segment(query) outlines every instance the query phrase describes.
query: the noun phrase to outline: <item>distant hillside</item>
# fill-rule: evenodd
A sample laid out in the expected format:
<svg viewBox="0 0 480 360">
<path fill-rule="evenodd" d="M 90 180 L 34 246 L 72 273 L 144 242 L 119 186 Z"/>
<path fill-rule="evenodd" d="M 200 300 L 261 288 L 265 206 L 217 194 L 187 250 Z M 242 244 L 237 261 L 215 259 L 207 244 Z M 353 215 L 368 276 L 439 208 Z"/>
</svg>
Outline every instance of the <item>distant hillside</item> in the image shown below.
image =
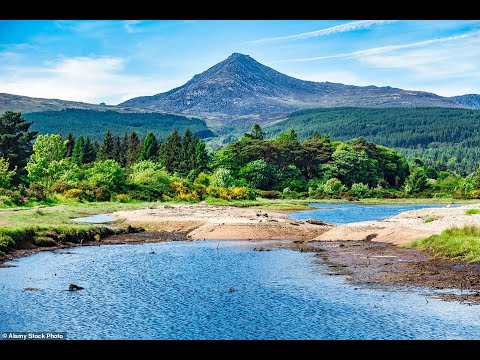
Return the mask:
<svg viewBox="0 0 480 360">
<path fill-rule="evenodd" d="M 449 98 L 451 99 L 456 102 L 456 103 L 469 108 L 476 109 L 480 109 L 480 95 L 476 94 L 467 94 L 465 95 L 457 96 Z"/>
<path fill-rule="evenodd" d="M 247 55 L 236 53 L 200 74 L 196 75 L 184 85 L 164 93 L 131 99 L 119 105 L 151 110 L 186 114 L 223 119 L 256 119 L 267 122 L 296 110 L 308 108 L 352 106 L 361 107 L 465 107 L 450 99 L 428 92 L 405 90 L 389 87 L 366 86 L 362 87 L 337 83 L 304 81 L 288 76 L 262 64 Z"/>
<path fill-rule="evenodd" d="M 70 101 L 65 100 L 53 99 L 37 98 L 17 95 L 2 93 L 0 93 L 0 112 L 2 114 L 6 111 L 12 111 L 26 113 L 61 110 L 68 108 L 99 110 L 100 111 L 112 110 L 120 112 L 146 112 L 146 110 L 136 109 L 125 107 L 91 104 L 87 103 Z"/>
<path fill-rule="evenodd" d="M 49 111 L 23 114 L 26 119 L 33 122 L 32 129 L 39 131 L 41 133 L 60 133 L 65 136 L 69 131 L 76 135 L 80 135 L 89 136 L 93 139 L 101 140 L 108 129 L 114 133 L 121 135 L 126 131 L 128 132 L 135 131 L 139 134 L 144 135 L 149 131 L 153 131 L 160 139 L 164 138 L 175 128 L 182 132 L 188 127 L 202 138 L 214 136 L 210 129 L 208 129 L 203 120 L 168 114 L 158 113 L 122 113 L 111 111 L 102 111 L 71 109 L 59 111 Z"/>
<path fill-rule="evenodd" d="M 398 108 L 378 109 L 356 108 L 332 108 L 328 109 L 316 109 L 299 111 L 292 114 L 285 120 L 265 128 L 266 136 L 272 136 L 284 131 L 294 128 L 301 140 L 310 136 L 317 131 L 323 134 L 330 134 L 334 140 L 347 140 L 362 136 L 373 142 L 394 148 L 411 158 L 416 157 L 425 160 L 441 161 L 445 163 L 454 156 L 457 160 L 456 168 L 461 172 L 472 172 L 480 166 L 480 111 L 476 110 L 437 108 Z"/>
</svg>

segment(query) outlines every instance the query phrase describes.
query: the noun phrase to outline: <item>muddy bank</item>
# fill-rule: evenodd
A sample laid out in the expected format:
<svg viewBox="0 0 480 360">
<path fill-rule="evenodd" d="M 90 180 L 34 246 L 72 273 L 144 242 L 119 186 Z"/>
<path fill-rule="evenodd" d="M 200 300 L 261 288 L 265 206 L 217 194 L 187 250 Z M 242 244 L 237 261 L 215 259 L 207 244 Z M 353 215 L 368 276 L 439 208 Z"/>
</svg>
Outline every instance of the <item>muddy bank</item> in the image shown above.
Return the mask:
<svg viewBox="0 0 480 360">
<path fill-rule="evenodd" d="M 120 228 L 105 226 L 100 226 L 87 230 L 78 231 L 74 230 L 57 230 L 53 229 L 46 231 L 36 231 L 32 229 L 26 229 L 23 233 L 19 233 L 13 244 L 5 255 L 0 258 L 0 268 L 12 266 L 4 263 L 19 257 L 27 256 L 45 251 L 53 251 L 81 246 L 95 246 L 124 243 L 129 242 L 142 242 L 142 238 L 133 236 L 143 234 L 144 229 L 130 226 Z M 173 238 L 177 237 L 181 240 L 185 239 L 185 234 L 169 234 L 163 237 Z M 160 234 L 158 239 L 162 239 L 162 234 Z M 38 242 L 39 238 L 43 241 Z"/>
<path fill-rule="evenodd" d="M 246 208 L 239 208 L 227 206 L 176 204 L 170 205 L 160 205 L 147 209 L 113 212 L 112 217 L 129 225 L 142 227 L 149 231 L 188 232 L 187 239 L 196 240 L 206 239 L 215 240 L 310 240 L 333 228 L 333 225 L 321 223 L 310 223 L 303 221 L 294 221 L 287 218 L 287 213 Z"/>
<path fill-rule="evenodd" d="M 360 286 L 396 286 L 422 288 L 429 292 L 432 288 L 436 292 L 432 296 L 445 300 L 458 301 L 473 304 L 480 304 L 480 264 L 459 263 L 433 258 L 424 252 L 413 249 L 400 248 L 392 244 L 370 241 L 334 241 L 330 242 L 309 242 L 309 247 L 328 263 L 331 275 L 347 275 L 351 282 Z"/>
</svg>

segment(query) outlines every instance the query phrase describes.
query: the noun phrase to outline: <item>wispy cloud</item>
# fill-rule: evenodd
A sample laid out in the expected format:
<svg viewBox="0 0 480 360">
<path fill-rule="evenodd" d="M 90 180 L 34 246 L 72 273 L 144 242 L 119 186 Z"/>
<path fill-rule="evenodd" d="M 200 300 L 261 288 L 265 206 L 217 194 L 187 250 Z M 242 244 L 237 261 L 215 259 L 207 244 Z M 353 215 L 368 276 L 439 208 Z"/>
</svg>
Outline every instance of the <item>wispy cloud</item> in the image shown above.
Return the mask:
<svg viewBox="0 0 480 360">
<path fill-rule="evenodd" d="M 422 47 L 434 44 L 447 42 L 464 39 L 476 36 L 480 34 L 480 29 L 469 33 L 441 38 L 432 39 L 416 42 L 397 45 L 391 45 L 366 49 L 353 52 L 322 56 L 305 58 L 288 59 L 275 61 L 275 63 L 302 62 L 323 60 L 330 59 L 349 59 L 389 52 L 397 50 L 405 49 Z"/>
<path fill-rule="evenodd" d="M 55 60 L 38 67 L 25 67 L 11 66 L 3 67 L 4 72 L 0 76 L 0 92 L 25 95 L 35 97 L 51 98 L 98 103 L 102 101 L 111 104 L 115 104 L 136 96 L 153 94 L 168 90 L 174 86 L 178 86 L 179 81 L 125 74 L 125 59 L 118 57 L 73 57 Z"/>
<path fill-rule="evenodd" d="M 299 40 L 314 37 L 326 36 L 331 34 L 355 31 L 365 29 L 377 25 L 381 25 L 393 23 L 399 20 L 361 20 L 347 23 L 330 27 L 309 32 L 278 37 L 263 38 L 246 42 L 246 44 L 259 44 L 278 41 L 293 40 Z"/>
<path fill-rule="evenodd" d="M 141 28 L 135 25 L 138 25 L 142 22 L 139 20 L 127 20 L 123 23 L 124 28 L 127 32 L 128 33 L 135 33 L 142 32 L 142 28 Z"/>
</svg>

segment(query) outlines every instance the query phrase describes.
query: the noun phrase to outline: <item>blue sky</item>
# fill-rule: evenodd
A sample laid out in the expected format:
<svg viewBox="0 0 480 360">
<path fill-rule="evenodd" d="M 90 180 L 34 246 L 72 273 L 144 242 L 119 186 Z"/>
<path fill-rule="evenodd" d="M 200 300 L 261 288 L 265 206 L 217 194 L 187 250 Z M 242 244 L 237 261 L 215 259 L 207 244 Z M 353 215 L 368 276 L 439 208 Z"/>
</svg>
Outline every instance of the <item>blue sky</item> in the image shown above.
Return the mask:
<svg viewBox="0 0 480 360">
<path fill-rule="evenodd" d="M 386 20 L 284 21 L 148 21 L 127 20 L 123 21 L 0 21 L 0 92 L 31 96 L 113 104 L 141 95 L 151 95 L 169 90 L 186 82 L 194 75 L 203 71 L 235 52 L 248 54 L 260 62 L 286 74 L 305 80 L 338 82 L 356 85 L 392 86 L 408 89 L 429 91 L 446 96 L 480 92 L 480 21 L 390 21 Z"/>
</svg>

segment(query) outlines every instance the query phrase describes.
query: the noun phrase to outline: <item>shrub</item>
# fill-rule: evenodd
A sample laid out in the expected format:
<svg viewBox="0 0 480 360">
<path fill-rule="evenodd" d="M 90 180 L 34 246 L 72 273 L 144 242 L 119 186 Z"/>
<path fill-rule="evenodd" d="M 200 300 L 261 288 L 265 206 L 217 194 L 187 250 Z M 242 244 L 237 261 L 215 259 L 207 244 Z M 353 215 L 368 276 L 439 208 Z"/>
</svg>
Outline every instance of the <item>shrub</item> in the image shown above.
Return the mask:
<svg viewBox="0 0 480 360">
<path fill-rule="evenodd" d="M 0 205 L 7 206 L 5 207 L 10 207 L 15 206 L 15 205 L 11 198 L 3 195 L 0 195 Z"/>
<path fill-rule="evenodd" d="M 27 191 L 27 197 L 32 198 L 40 202 L 45 200 L 47 196 L 48 192 L 48 189 L 44 186 L 38 183 L 31 183 Z"/>
<path fill-rule="evenodd" d="M 468 215 L 473 215 L 480 214 L 480 209 L 469 209 L 465 211 L 465 214 Z"/>
<path fill-rule="evenodd" d="M 131 199 L 129 195 L 127 194 L 117 194 L 115 195 L 115 199 L 117 202 L 124 203 L 128 203 Z"/>
<path fill-rule="evenodd" d="M 168 190 L 176 195 L 183 193 L 185 194 L 188 191 L 186 187 L 182 182 L 178 181 L 174 181 L 169 184 Z"/>
<path fill-rule="evenodd" d="M 178 195 L 178 199 L 182 201 L 194 202 L 198 202 L 200 199 L 196 191 L 194 189 L 194 191 L 187 193 L 181 193 Z"/>
<path fill-rule="evenodd" d="M 212 182 L 211 180 L 211 185 L 218 187 L 222 187 L 225 188 L 233 186 L 234 180 L 230 170 L 222 168 L 219 168 L 214 172 Z"/>
<path fill-rule="evenodd" d="M 129 179 L 131 183 L 139 185 L 151 185 L 164 190 L 167 188 L 171 181 L 169 174 L 161 168 L 160 164 L 154 162 L 150 160 L 144 160 L 146 161 L 141 161 L 133 165 L 131 173 Z"/>
<path fill-rule="evenodd" d="M 276 199 L 280 197 L 282 193 L 278 191 L 271 190 L 271 191 L 258 190 L 254 191 L 260 196 L 263 198 L 270 199 Z"/>
<path fill-rule="evenodd" d="M 119 189 L 126 184 L 126 176 L 125 171 L 116 161 L 112 160 L 106 160 L 104 161 L 95 162 L 93 166 L 85 172 L 86 179 L 86 183 L 92 188 L 104 187 L 109 190 L 114 191 Z"/>
<path fill-rule="evenodd" d="M 56 244 L 55 240 L 49 237 L 43 236 L 36 236 L 34 240 L 34 244 L 41 247 L 51 247 L 56 245 Z"/>
<path fill-rule="evenodd" d="M 211 177 L 205 173 L 203 172 L 202 172 L 195 178 L 194 183 L 197 184 L 201 184 L 206 187 L 207 187 L 210 185 L 211 181 Z"/>
<path fill-rule="evenodd" d="M 0 234 L 0 257 L 5 255 L 5 253 L 8 249 L 10 246 L 14 245 L 14 241 L 11 236 L 9 236 L 5 234 Z"/>
<path fill-rule="evenodd" d="M 83 200 L 84 196 L 84 192 L 83 190 L 74 188 L 75 189 L 71 189 L 67 190 L 64 196 L 68 199 L 74 199 L 78 201 L 79 201 Z"/>
<path fill-rule="evenodd" d="M 358 198 L 365 198 L 370 196 L 370 190 L 368 186 L 362 183 L 354 183 L 351 188 L 350 191 L 352 195 Z"/>
<path fill-rule="evenodd" d="M 9 170 L 9 162 L 5 159 L 2 157 L 0 157 L 0 187 L 3 188 L 10 188 L 13 177 L 15 177 L 17 168 L 16 168 L 12 171 Z"/>
<path fill-rule="evenodd" d="M 236 187 L 230 189 L 230 197 L 235 200 L 252 200 L 256 199 L 255 193 L 253 190 L 246 187 Z"/>
<path fill-rule="evenodd" d="M 75 187 L 72 184 L 62 180 L 60 180 L 53 184 L 51 188 L 51 191 L 58 194 L 64 194 L 67 193 L 65 192 Z"/>
<path fill-rule="evenodd" d="M 339 179 L 335 178 L 330 178 L 332 179 L 327 180 L 325 184 L 321 187 L 321 191 L 328 195 L 333 195 L 343 191 L 343 192 L 347 190 L 345 186 L 343 185 Z"/>
<path fill-rule="evenodd" d="M 93 194 L 95 198 L 96 201 L 109 201 L 111 197 L 111 193 L 108 187 L 106 186 L 101 186 L 97 188 L 96 187 L 93 191 Z"/>
<path fill-rule="evenodd" d="M 1 197 L 5 200 L 7 198 L 10 200 L 6 202 L 12 202 L 14 206 L 15 205 L 24 205 L 25 203 L 24 198 L 18 190 L 16 191 L 9 190 L 0 188 L 0 197 Z"/>
</svg>

